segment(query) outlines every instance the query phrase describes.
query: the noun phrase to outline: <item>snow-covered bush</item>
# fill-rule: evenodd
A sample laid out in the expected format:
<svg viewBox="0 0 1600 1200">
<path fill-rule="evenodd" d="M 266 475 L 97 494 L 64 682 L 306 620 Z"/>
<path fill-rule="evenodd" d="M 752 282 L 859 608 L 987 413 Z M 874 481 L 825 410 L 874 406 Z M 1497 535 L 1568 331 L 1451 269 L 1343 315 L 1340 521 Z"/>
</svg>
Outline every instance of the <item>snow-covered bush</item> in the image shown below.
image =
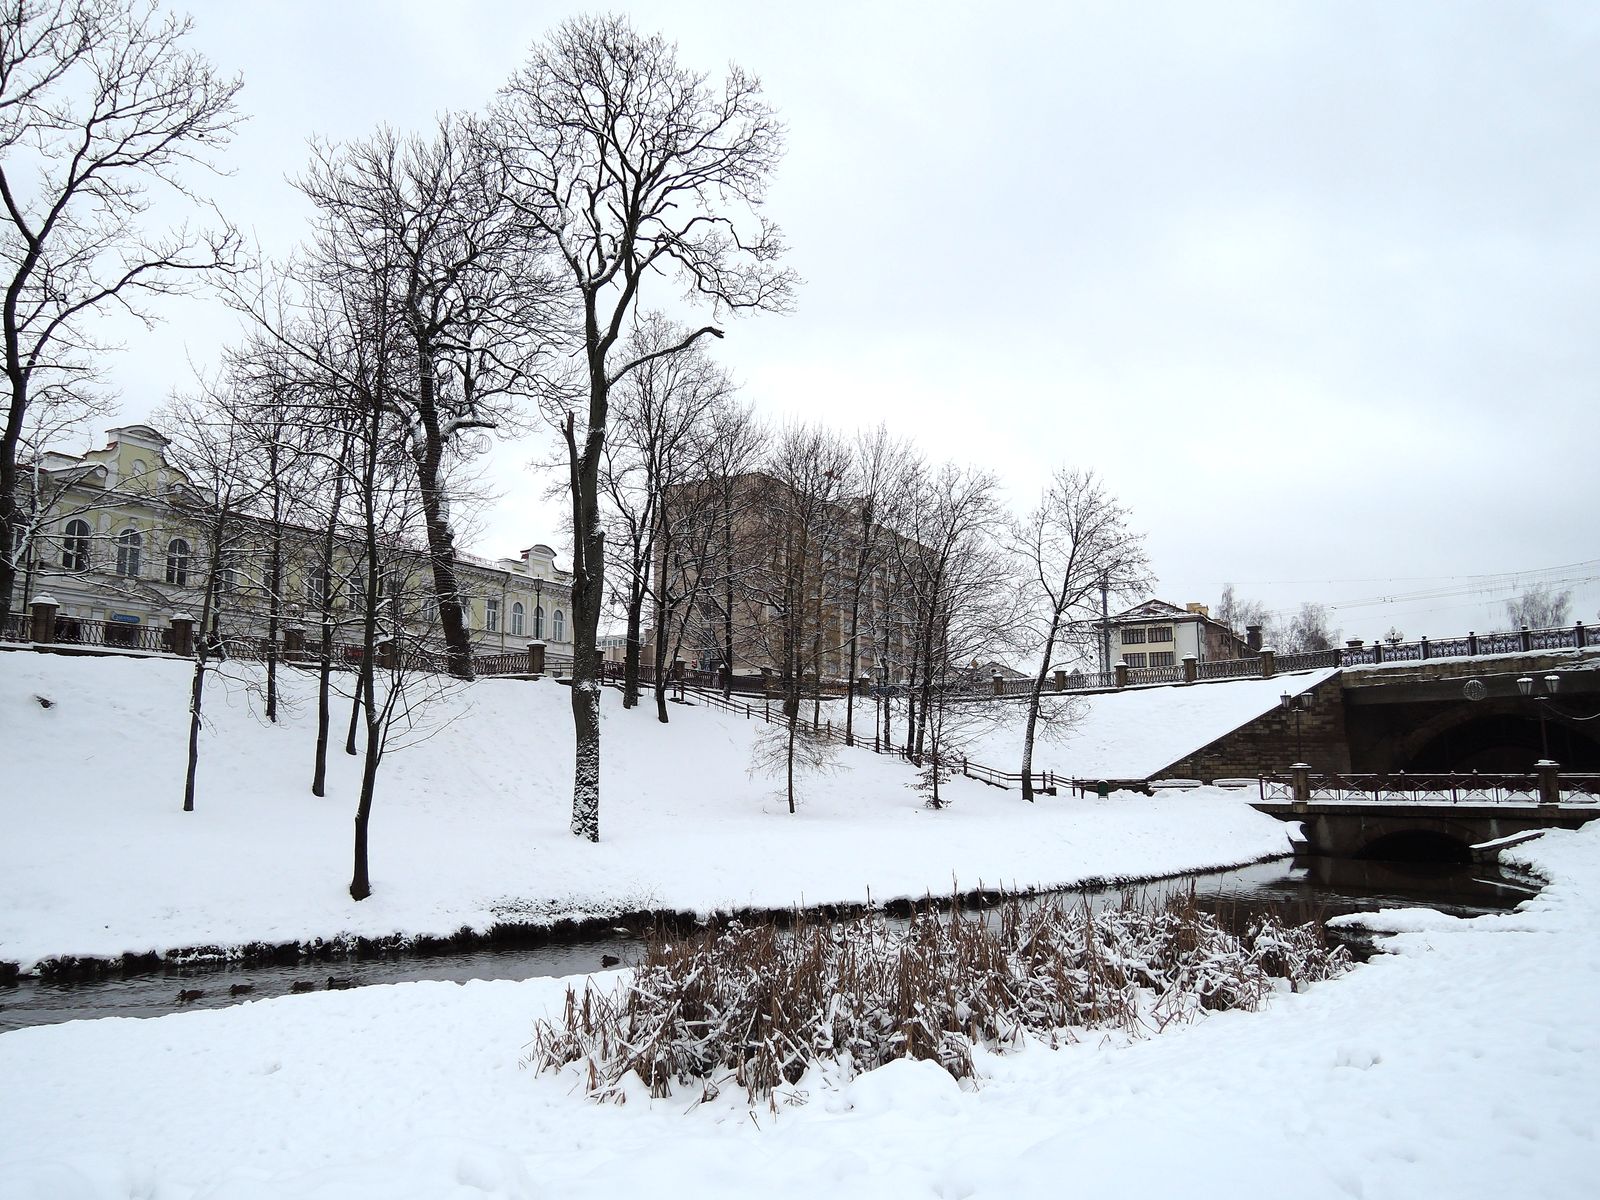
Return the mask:
<svg viewBox="0 0 1600 1200">
<path fill-rule="evenodd" d="M 1259 1007 L 1280 978 L 1295 988 L 1346 970 L 1350 960 L 1342 948 L 1329 949 L 1316 925 L 1285 927 L 1272 918 L 1256 919 L 1237 937 L 1186 897 L 1158 905 L 1132 905 L 1098 913 L 1063 899 L 1012 900 L 984 915 L 920 915 L 898 929 L 874 915 L 835 924 L 729 924 L 688 939 L 653 943 L 629 980 L 612 989 L 569 989 L 561 1020 L 537 1022 L 526 1063 L 541 1071 L 581 1063 L 588 1093 L 598 1099 L 621 1099 L 626 1076 L 636 1074 L 657 1098 L 671 1095 L 673 1084 L 696 1084 L 709 1094 L 731 1078 L 754 1101 L 798 1080 L 814 1063 L 842 1067 L 845 1078 L 906 1056 L 937 1061 L 958 1079 L 973 1075 L 972 1047 L 1001 1050 L 1030 1034 L 1054 1042 L 1083 1029 L 1119 1029 L 1133 1036 L 1192 1019 L 1202 1011 Z"/>
</svg>

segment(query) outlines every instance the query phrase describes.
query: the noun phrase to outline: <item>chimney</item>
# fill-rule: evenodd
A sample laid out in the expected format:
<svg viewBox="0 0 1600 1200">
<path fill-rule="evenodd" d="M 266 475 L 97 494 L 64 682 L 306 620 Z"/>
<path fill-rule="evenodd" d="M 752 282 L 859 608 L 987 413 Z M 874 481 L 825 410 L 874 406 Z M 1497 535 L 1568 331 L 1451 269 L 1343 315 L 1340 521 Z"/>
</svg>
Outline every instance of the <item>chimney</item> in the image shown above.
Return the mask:
<svg viewBox="0 0 1600 1200">
<path fill-rule="evenodd" d="M 1262 626 L 1258 624 L 1251 624 L 1246 626 L 1246 639 L 1249 649 L 1259 652 L 1262 648 Z"/>
</svg>

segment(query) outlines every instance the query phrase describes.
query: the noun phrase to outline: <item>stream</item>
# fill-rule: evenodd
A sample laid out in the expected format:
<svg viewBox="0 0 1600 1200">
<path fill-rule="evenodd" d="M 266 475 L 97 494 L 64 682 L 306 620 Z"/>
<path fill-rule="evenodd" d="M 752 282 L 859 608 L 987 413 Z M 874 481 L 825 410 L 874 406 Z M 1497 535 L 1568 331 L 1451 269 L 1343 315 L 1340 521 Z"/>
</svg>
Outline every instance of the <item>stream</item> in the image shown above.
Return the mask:
<svg viewBox="0 0 1600 1200">
<path fill-rule="evenodd" d="M 632 961 L 643 944 L 637 935 L 620 929 L 612 935 L 513 949 L 391 956 L 283 966 L 245 966 L 232 961 L 170 964 L 162 971 L 84 982 L 49 982 L 29 977 L 0 989 L 0 1031 L 98 1017 L 154 1017 L 188 1009 L 214 1008 L 302 991 L 429 980 L 521 979 L 581 974 Z M 1095 907 L 1119 904 L 1127 897 L 1157 900 L 1192 887 L 1201 906 L 1208 909 L 1275 909 L 1284 920 L 1296 922 L 1377 908 L 1427 906 L 1462 917 L 1507 910 L 1536 893 L 1538 886 L 1491 865 L 1458 865 L 1307 857 L 1276 860 L 1227 871 L 1203 872 L 1125 887 L 1065 890 L 1061 895 L 1080 896 Z M 1373 947 L 1357 938 L 1346 939 L 1356 957 L 1370 955 Z M 179 993 L 199 993 L 182 1001 Z"/>
</svg>

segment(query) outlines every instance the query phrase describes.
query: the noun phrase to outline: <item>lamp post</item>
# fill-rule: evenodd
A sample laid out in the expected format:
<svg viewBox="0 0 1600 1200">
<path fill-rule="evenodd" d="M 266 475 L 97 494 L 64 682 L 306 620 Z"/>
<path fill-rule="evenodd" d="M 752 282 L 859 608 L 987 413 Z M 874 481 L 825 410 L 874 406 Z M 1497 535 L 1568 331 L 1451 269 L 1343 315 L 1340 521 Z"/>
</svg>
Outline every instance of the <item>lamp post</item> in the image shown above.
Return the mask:
<svg viewBox="0 0 1600 1200">
<path fill-rule="evenodd" d="M 1520 677 L 1517 681 L 1518 691 L 1525 697 L 1530 697 L 1534 699 L 1539 717 L 1541 744 L 1541 758 L 1547 762 L 1550 758 L 1548 746 L 1547 727 L 1547 703 L 1558 690 L 1561 678 L 1554 673 L 1542 676 L 1543 690 L 1535 693 L 1535 679 L 1530 676 Z"/>
<path fill-rule="evenodd" d="M 1280 695 L 1280 703 L 1284 711 L 1293 713 L 1295 718 L 1296 740 L 1296 763 L 1304 762 L 1302 735 L 1302 714 L 1310 708 L 1310 698 L 1308 694 L 1302 693 L 1296 696 L 1286 692 Z"/>
</svg>

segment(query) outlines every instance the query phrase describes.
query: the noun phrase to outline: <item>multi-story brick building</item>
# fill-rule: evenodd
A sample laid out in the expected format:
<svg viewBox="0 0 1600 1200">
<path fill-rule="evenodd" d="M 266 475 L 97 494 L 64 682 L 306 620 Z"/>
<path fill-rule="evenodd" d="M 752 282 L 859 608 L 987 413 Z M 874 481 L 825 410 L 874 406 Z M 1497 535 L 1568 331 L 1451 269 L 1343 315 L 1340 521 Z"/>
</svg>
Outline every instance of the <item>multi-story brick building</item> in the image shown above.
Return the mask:
<svg viewBox="0 0 1600 1200">
<path fill-rule="evenodd" d="M 669 509 L 683 515 L 671 565 L 658 553 L 655 569 L 659 585 L 670 570 L 668 591 L 695 596 L 682 639 L 681 657 L 692 667 L 716 670 L 728 660 L 730 625 L 733 670 L 738 674 L 783 673 L 786 656 L 806 675 L 841 682 L 849 672 L 853 605 L 856 610 L 856 673 L 877 677 L 886 662 L 893 677 L 901 677 L 910 635 L 902 578 L 919 547 L 881 525 L 869 529 L 875 546 L 857 592 L 855 580 L 863 537 L 861 518 L 849 502 L 802 497 L 782 481 L 762 472 L 750 472 L 724 482 L 687 484 L 669 499 Z M 786 648 L 786 640 L 798 637 L 803 644 Z M 699 589 L 686 585 L 697 577 L 704 582 Z"/>
</svg>

